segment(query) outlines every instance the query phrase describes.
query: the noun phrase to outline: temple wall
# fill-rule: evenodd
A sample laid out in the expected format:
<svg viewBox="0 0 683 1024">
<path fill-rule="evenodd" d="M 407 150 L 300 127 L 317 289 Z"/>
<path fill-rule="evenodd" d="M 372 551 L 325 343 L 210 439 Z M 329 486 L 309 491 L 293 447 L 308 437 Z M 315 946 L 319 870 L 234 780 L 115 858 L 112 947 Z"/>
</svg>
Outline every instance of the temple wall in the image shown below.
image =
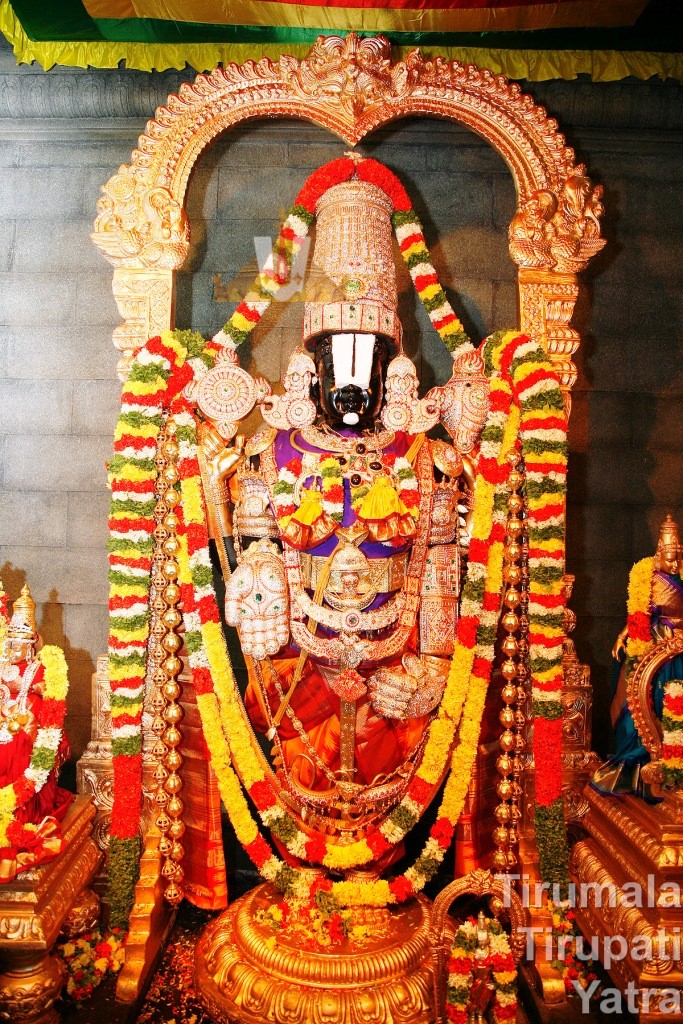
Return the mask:
<svg viewBox="0 0 683 1024">
<path fill-rule="evenodd" d="M 76 756 L 89 736 L 90 676 L 96 656 L 106 650 L 106 472 L 119 394 L 111 330 L 120 321 L 111 292 L 111 269 L 88 239 L 100 186 L 129 156 L 149 114 L 191 74 L 16 68 L 4 39 L 0 46 L 0 574 L 12 598 L 27 577 L 38 602 L 44 639 L 64 645 L 72 675 L 68 730 Z M 634 560 L 652 552 L 660 520 L 669 509 L 683 526 L 683 383 L 680 348 L 682 88 L 672 83 L 533 83 L 527 90 L 550 109 L 595 180 L 606 185 L 605 250 L 589 269 L 575 321 L 584 336 L 571 423 L 569 570 L 577 575 L 573 606 L 578 614 L 577 647 L 592 667 L 596 690 L 596 743 L 607 744 L 609 648 L 623 621 L 628 570 Z M 512 180 L 504 164 L 482 140 L 447 122 L 410 120 L 376 135 L 360 149 L 386 162 L 400 174 L 422 217 L 437 269 L 467 327 L 477 337 L 516 322 L 515 271 L 507 253 L 506 228 L 515 206 Z M 232 312 L 231 297 L 244 291 L 255 262 L 254 235 L 275 235 L 277 222 L 312 168 L 343 153 L 344 145 L 313 126 L 287 122 L 252 125 L 216 143 L 193 174 L 188 201 L 193 233 L 190 260 L 178 280 L 177 324 L 213 333 Z M 267 328 L 247 356 L 250 368 L 276 381 L 298 336 L 301 306 L 279 303 L 268 316 Z M 402 273 L 401 308 L 408 352 L 418 361 L 425 386 L 445 380 L 449 363 Z"/>
</svg>

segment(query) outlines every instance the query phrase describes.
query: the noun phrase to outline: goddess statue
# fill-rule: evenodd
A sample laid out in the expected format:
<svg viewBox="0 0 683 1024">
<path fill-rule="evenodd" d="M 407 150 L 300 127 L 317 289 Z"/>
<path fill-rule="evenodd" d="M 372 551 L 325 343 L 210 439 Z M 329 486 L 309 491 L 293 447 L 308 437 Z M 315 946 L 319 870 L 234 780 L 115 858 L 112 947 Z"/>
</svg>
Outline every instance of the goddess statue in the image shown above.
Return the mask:
<svg viewBox="0 0 683 1024">
<path fill-rule="evenodd" d="M 40 642 L 36 624 L 35 605 L 27 584 L 13 605 L 13 613 L 6 628 L 0 661 L 0 835 L 0 882 L 10 881 L 20 872 L 58 855 L 64 847 L 59 826 L 74 796 L 58 786 L 57 775 L 60 767 L 69 756 L 69 746 L 55 716 L 61 717 L 61 706 L 66 690 L 66 674 L 62 652 L 53 647 L 43 648 L 50 656 L 42 660 L 36 652 Z M 47 671 L 63 676 L 53 692 L 50 678 L 50 693 L 46 692 Z M 37 747 L 41 747 L 41 757 L 33 757 Z M 51 749 L 50 741 L 56 739 L 56 750 Z M 6 824 L 5 815 L 11 815 L 11 824 Z M 64 688 L 61 701 L 56 690 Z M 46 737 L 48 729 L 55 735 Z M 47 670 L 46 664 L 57 664 Z M 50 701 L 54 706 L 50 713 Z M 43 714 L 46 708 L 50 715 Z"/>
<path fill-rule="evenodd" d="M 637 595 L 630 594 L 629 599 L 629 621 L 618 636 L 612 651 L 613 665 L 613 688 L 611 715 L 616 741 L 615 753 L 594 775 L 592 783 L 598 790 L 609 795 L 633 793 L 651 802 L 658 802 L 641 776 L 641 768 L 650 761 L 650 756 L 639 735 L 626 699 L 626 689 L 628 677 L 634 666 L 628 647 L 629 636 Z M 649 627 L 648 639 L 654 641 L 668 637 L 683 636 L 683 552 L 677 526 L 668 514 L 660 530 L 649 590 L 645 597 Z M 674 655 L 660 668 L 653 681 L 652 700 L 655 713 L 660 720 L 663 712 L 664 686 L 670 680 L 683 678 L 683 655 Z"/>
<path fill-rule="evenodd" d="M 446 389 L 435 389 L 420 401 L 415 365 L 402 351 L 389 199 L 377 185 L 356 179 L 332 186 L 318 199 L 314 261 L 335 287 L 331 299 L 305 305 L 302 346 L 292 356 L 284 379 L 285 395 L 265 397 L 260 406 L 266 426 L 245 443 L 240 459 L 222 460 L 210 427 L 202 435 L 214 505 L 224 509 L 228 500 L 227 477 L 234 506 L 233 529 L 240 564 L 226 581 L 225 618 L 238 631 L 250 674 L 245 704 L 254 727 L 270 739 L 280 783 L 305 822 L 316 828 L 351 835 L 406 792 L 431 714 L 443 694 L 455 637 L 462 564 L 467 548 L 472 454 L 488 410 L 488 383 L 481 358 L 469 348 Z M 425 437 L 441 418 L 456 444 Z M 280 852 L 292 860 L 275 835 Z"/>
</svg>

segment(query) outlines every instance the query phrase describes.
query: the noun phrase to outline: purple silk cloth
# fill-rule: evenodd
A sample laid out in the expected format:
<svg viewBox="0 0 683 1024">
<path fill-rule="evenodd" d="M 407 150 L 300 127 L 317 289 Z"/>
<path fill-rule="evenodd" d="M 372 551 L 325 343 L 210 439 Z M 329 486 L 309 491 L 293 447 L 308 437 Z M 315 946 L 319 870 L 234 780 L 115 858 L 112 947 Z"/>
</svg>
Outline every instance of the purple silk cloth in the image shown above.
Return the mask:
<svg viewBox="0 0 683 1024">
<path fill-rule="evenodd" d="M 274 450 L 276 463 L 279 470 L 288 462 L 294 458 L 301 458 L 301 452 L 292 445 L 292 437 L 299 431 L 279 431 L 275 440 Z M 409 542 L 399 545 L 388 544 L 372 541 L 365 541 L 359 545 L 360 550 L 369 558 L 385 557 L 404 551 L 410 546 Z M 397 433 L 393 442 L 384 450 L 399 457 L 404 456 L 409 447 L 410 441 L 405 433 Z M 349 481 L 344 479 L 344 508 L 342 522 L 343 528 L 353 524 L 355 516 L 351 506 L 350 489 Z M 333 536 L 316 546 L 308 549 L 306 553 L 325 556 L 329 555 L 337 545 L 337 538 Z M 299 433 L 297 441 L 300 448 L 325 457 L 331 454 L 306 443 Z M 355 434 L 351 431 L 338 432 L 349 439 L 356 437 L 360 442 L 364 436 Z"/>
</svg>

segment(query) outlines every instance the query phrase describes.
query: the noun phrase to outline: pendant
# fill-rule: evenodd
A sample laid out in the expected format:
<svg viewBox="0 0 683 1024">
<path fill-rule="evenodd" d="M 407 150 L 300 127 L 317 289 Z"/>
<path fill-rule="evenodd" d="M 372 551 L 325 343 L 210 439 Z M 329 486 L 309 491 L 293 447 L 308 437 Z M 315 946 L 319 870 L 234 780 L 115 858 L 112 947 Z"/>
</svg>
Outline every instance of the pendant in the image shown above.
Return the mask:
<svg viewBox="0 0 683 1024">
<path fill-rule="evenodd" d="M 19 677 L 20 673 L 19 667 L 16 665 L 10 664 L 3 666 L 0 676 L 4 682 L 9 683 L 16 681 Z"/>
</svg>

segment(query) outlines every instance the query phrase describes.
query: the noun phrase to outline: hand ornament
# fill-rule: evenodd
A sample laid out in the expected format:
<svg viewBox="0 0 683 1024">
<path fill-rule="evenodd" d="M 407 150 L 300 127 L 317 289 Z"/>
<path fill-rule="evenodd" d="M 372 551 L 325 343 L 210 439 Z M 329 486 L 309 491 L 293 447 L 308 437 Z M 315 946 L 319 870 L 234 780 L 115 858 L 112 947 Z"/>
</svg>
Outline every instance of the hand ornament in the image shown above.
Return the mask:
<svg viewBox="0 0 683 1024">
<path fill-rule="evenodd" d="M 410 702 L 417 688 L 417 681 L 402 668 L 381 668 L 370 677 L 367 684 L 372 706 L 377 713 L 383 717 L 404 720 L 409 717 L 408 710 Z"/>
<path fill-rule="evenodd" d="M 449 671 L 448 662 L 439 657 L 423 655 L 421 658 L 409 653 L 403 656 L 403 664 L 407 671 L 415 678 L 416 684 L 415 692 L 409 703 L 407 717 L 420 717 L 429 713 L 439 704 L 444 691 Z"/>
<path fill-rule="evenodd" d="M 438 657 L 425 657 L 421 659 L 414 654 L 406 653 L 402 660 L 402 666 L 393 669 L 381 668 L 369 678 L 367 683 L 372 705 L 376 712 L 384 717 L 402 720 L 424 716 L 433 710 L 441 700 L 448 673 L 448 663 Z"/>
<path fill-rule="evenodd" d="M 625 626 L 619 634 L 612 649 L 612 658 L 618 661 L 622 659 L 626 652 L 626 642 L 628 635 L 628 626 Z"/>
<path fill-rule="evenodd" d="M 281 555 L 277 547 L 269 540 L 263 539 L 248 548 L 241 563 L 226 584 L 225 613 L 226 623 L 238 628 L 243 654 L 262 661 L 267 655 L 275 655 L 289 641 L 289 622 L 286 577 Z"/>
<path fill-rule="evenodd" d="M 453 439 L 459 454 L 469 453 L 478 442 L 488 414 L 490 402 L 490 382 L 486 375 L 483 359 L 477 351 L 466 351 L 454 359 L 452 377 L 441 390 L 441 421 Z"/>
</svg>

